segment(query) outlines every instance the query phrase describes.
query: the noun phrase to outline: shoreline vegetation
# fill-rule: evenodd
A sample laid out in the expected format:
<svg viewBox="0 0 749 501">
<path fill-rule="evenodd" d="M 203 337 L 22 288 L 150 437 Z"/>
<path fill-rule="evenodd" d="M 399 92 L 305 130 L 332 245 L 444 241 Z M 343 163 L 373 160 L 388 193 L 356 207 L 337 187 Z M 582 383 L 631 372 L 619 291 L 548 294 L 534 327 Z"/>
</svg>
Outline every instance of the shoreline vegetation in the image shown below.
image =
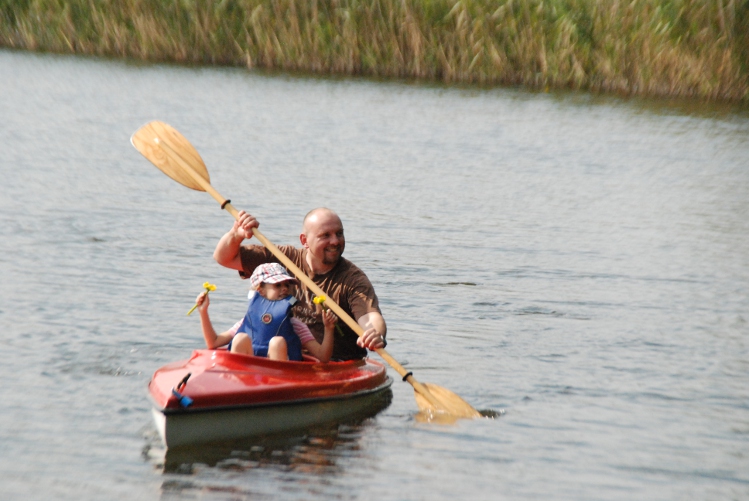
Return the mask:
<svg viewBox="0 0 749 501">
<path fill-rule="evenodd" d="M 561 88 L 627 95 L 666 97 L 684 97 L 716 101 L 749 102 L 749 0 L 208 0 L 0 0 L 0 47 L 125 58 L 156 62 L 237 66 L 308 73 L 414 79 L 450 83 L 520 86 L 541 90 Z"/>
</svg>

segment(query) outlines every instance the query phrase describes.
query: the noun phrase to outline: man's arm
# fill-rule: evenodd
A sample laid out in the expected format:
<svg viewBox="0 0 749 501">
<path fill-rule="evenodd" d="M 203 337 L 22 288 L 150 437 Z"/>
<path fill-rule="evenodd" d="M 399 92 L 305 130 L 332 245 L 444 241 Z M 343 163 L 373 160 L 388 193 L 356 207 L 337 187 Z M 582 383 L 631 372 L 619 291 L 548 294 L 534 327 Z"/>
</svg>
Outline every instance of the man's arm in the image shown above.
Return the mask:
<svg viewBox="0 0 749 501">
<path fill-rule="evenodd" d="M 363 335 L 357 340 L 357 344 L 362 347 L 372 350 L 385 347 L 386 343 L 385 338 L 387 330 L 386 324 L 382 315 L 378 312 L 370 312 L 359 317 L 357 322 L 365 331 Z"/>
<path fill-rule="evenodd" d="M 243 211 L 239 211 L 238 217 L 233 226 L 219 241 L 214 252 L 213 256 L 216 261 L 223 266 L 235 270 L 242 271 L 243 269 L 240 253 L 240 249 L 242 242 L 246 239 L 253 238 L 252 228 L 256 228 L 260 225 L 255 218 Z"/>
</svg>

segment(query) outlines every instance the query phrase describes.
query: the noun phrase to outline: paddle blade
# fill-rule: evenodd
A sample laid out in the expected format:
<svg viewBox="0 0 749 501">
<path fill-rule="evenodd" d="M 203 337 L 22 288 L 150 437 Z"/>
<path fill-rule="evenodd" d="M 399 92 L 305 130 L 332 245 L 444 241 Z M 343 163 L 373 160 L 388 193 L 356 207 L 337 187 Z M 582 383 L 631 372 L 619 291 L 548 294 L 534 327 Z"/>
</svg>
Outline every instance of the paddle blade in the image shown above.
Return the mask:
<svg viewBox="0 0 749 501">
<path fill-rule="evenodd" d="M 415 391 L 415 399 L 420 410 L 425 413 L 438 416 L 441 415 L 447 415 L 456 418 L 474 418 L 483 417 L 480 413 L 464 400 L 456 394 L 445 388 L 437 385 L 426 383 L 422 383 L 436 400 L 440 404 L 440 408 L 436 408 L 422 395 L 417 391 Z"/>
<path fill-rule="evenodd" d="M 153 121 L 139 128 L 131 137 L 131 142 L 135 148 L 164 173 L 172 179 L 189 188 L 199 191 L 206 191 L 205 185 L 210 183 L 208 171 L 200 155 L 190 142 L 175 129 L 167 124 L 159 121 Z"/>
</svg>

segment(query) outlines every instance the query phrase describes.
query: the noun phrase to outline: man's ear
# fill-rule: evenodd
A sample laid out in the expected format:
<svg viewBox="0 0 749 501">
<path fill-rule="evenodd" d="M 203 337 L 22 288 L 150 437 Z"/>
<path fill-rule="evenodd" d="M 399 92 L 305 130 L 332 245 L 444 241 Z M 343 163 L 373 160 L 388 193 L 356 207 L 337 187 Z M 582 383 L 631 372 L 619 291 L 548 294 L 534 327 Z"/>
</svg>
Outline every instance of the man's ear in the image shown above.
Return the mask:
<svg viewBox="0 0 749 501">
<path fill-rule="evenodd" d="M 305 248 L 309 248 L 307 246 L 307 241 L 306 234 L 302 233 L 301 232 L 299 239 L 300 237 L 300 241 L 301 245 Z"/>
</svg>

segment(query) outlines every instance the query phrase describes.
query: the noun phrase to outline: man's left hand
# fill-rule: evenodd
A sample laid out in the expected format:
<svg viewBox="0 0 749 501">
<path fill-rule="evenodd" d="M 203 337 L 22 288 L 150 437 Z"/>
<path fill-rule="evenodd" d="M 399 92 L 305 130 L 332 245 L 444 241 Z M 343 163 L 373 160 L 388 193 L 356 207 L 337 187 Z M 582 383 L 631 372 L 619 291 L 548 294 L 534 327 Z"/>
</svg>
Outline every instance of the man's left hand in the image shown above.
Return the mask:
<svg viewBox="0 0 749 501">
<path fill-rule="evenodd" d="M 377 349 L 384 348 L 387 344 L 384 336 L 380 335 L 376 329 L 370 328 L 365 331 L 359 338 L 356 343 L 361 347 L 363 347 L 373 351 Z"/>
</svg>

